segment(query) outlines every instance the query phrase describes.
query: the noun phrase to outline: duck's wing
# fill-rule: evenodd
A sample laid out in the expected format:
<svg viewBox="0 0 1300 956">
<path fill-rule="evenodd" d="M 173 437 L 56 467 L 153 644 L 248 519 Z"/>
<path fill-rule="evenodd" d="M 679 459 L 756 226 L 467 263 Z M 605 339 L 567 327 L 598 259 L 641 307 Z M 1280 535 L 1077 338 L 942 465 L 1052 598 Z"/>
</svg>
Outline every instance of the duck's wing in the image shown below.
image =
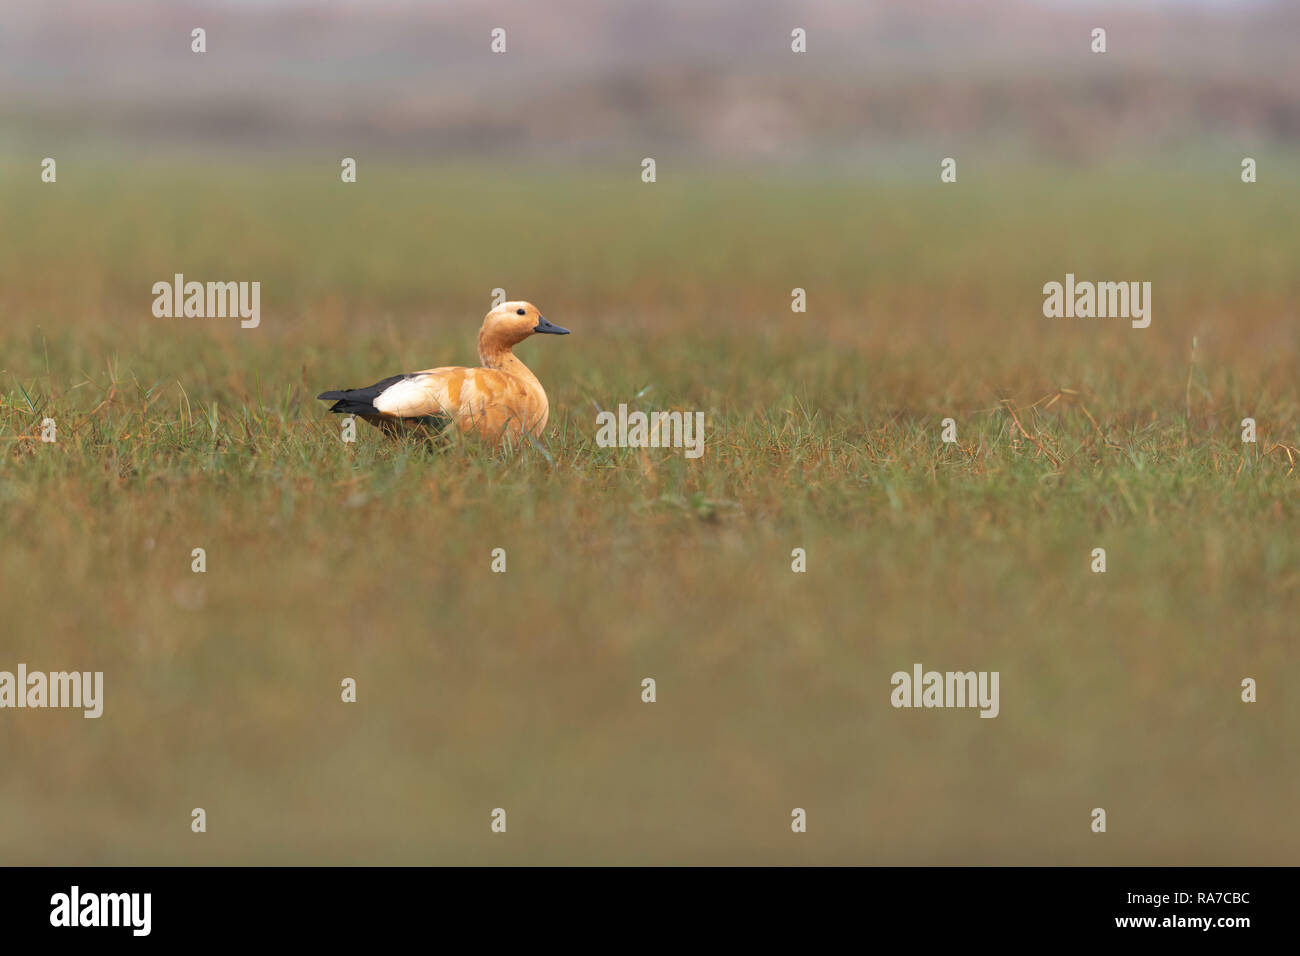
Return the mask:
<svg viewBox="0 0 1300 956">
<path fill-rule="evenodd" d="M 386 378 L 372 385 L 361 388 L 326 391 L 316 396 L 320 400 L 332 400 L 335 404 L 328 410 L 342 414 L 379 415 L 381 411 L 373 405 L 376 400 L 394 386 L 412 377 L 407 373 Z"/>
<path fill-rule="evenodd" d="M 331 411 L 379 420 L 448 424 L 449 419 L 458 421 L 462 429 L 475 428 L 489 435 L 496 435 L 505 427 L 529 427 L 537 416 L 524 383 L 514 376 L 494 369 L 457 367 L 442 367 L 387 378 L 369 387 L 321 393 L 319 398 L 334 401 Z"/>
<path fill-rule="evenodd" d="M 528 393 L 523 383 L 513 376 L 495 369 L 455 367 L 444 367 L 415 373 L 389 385 L 374 400 L 374 406 L 381 415 L 403 418 L 417 418 L 448 415 L 461 420 L 487 418 L 493 419 L 521 415 L 527 407 Z"/>
</svg>

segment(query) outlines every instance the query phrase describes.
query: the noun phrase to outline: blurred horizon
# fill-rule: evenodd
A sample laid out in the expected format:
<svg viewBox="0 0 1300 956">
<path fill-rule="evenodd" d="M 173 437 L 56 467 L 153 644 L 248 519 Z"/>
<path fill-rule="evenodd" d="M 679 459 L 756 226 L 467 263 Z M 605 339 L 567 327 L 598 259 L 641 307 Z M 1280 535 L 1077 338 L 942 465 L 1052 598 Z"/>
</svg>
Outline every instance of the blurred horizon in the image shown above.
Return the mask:
<svg viewBox="0 0 1300 956">
<path fill-rule="evenodd" d="M 1147 6 L 935 0 L 906 4 L 723 2 L 704 7 L 682 0 L 647 6 L 567 0 L 544 7 L 511 1 L 485 9 L 464 0 L 428 5 L 398 2 L 178 3 L 138 0 L 106 5 L 78 0 L 20 1 L 6 5 L 0 37 L 0 142 L 6 152 L 114 145 L 159 152 L 180 148 L 256 154 L 321 150 L 394 158 L 535 161 L 655 155 L 685 161 L 864 162 L 914 151 L 952 155 L 966 149 L 1083 164 L 1176 150 L 1252 149 L 1273 146 L 1293 150 L 1300 141 L 1300 60 L 1293 55 L 1300 5 L 1275 2 L 1226 3 L 1170 2 Z M 491 54 L 488 34 L 499 25 L 507 30 L 507 53 Z M 1092 27 L 1107 29 L 1108 53 L 1089 52 Z M 790 31 L 805 28 L 809 53 L 791 53 Z M 207 30 L 207 53 L 190 52 L 190 29 Z"/>
</svg>

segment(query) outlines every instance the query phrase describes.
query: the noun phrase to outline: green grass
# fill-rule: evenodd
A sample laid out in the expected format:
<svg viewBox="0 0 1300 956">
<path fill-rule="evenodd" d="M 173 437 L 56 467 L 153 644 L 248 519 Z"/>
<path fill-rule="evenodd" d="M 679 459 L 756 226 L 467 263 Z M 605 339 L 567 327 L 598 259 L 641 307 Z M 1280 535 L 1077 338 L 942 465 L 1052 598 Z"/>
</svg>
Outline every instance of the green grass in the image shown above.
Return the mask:
<svg viewBox="0 0 1300 956">
<path fill-rule="evenodd" d="M 104 670 L 105 717 L 50 711 L 0 712 L 0 859 L 18 863 L 456 862 L 1295 863 L 1300 845 L 1295 632 L 1300 602 L 1298 329 L 1294 185 L 1244 186 L 1201 169 L 1021 173 L 961 186 L 677 170 L 654 185 L 546 171 L 370 168 L 345 188 L 332 170 L 78 165 L 62 162 L 57 186 L 8 165 L 0 186 L 8 226 L 0 238 L 0 668 Z M 473 362 L 476 329 L 497 285 L 576 333 L 530 340 L 518 352 L 547 386 L 553 419 L 539 448 L 389 444 L 367 427 L 347 446 L 315 393 L 415 368 Z M 263 282 L 263 325 L 152 317 L 150 285 L 174 274 Z M 929 669 L 1001 671 L 1001 715 L 891 709 L 889 675 L 920 661 Z M 706 456 L 596 447 L 595 412 L 618 405 L 706 412 Z M 1041 285 L 1070 271 L 1083 278 L 1152 280 L 1154 323 L 1043 319 Z M 810 811 L 808 834 L 788 832 L 794 806 Z M 493 807 L 508 809 L 509 834 L 488 832 Z M 809 313 L 789 312 L 792 287 L 808 288 Z M 35 441 L 43 417 L 58 421 L 58 443 Z M 339 703 L 339 681 L 357 678 L 359 703 Z M 209 833 L 189 833 L 194 806 L 208 810 Z M 1245 676 L 1259 681 L 1259 704 L 1239 702 Z M 1107 835 L 1088 832 L 1095 806 L 1109 812 Z M 1258 445 L 1239 441 L 1245 416 L 1259 421 Z M 1107 548 L 1107 574 L 1089 572 L 1092 548 Z M 658 680 L 658 703 L 639 702 L 644 676 Z M 957 420 L 958 444 L 939 440 L 944 417 Z M 808 573 L 790 572 L 794 547 L 807 549 Z M 192 548 L 206 548 L 207 573 L 190 572 Z M 507 549 L 507 574 L 488 568 L 495 547 Z"/>
</svg>

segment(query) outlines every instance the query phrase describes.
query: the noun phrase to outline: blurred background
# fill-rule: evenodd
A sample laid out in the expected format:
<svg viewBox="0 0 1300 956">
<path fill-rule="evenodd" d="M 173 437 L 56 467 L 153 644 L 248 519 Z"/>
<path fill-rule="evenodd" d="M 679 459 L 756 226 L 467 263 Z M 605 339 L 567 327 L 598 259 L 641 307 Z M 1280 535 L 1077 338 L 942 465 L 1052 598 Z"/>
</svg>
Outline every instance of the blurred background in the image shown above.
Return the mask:
<svg viewBox="0 0 1300 956">
<path fill-rule="evenodd" d="M 236 152 L 337 150 L 435 159 L 499 157 L 511 161 L 604 159 L 649 154 L 714 162 L 891 162 L 900 154 L 930 157 L 994 149 L 1079 165 L 1156 150 L 1294 143 L 1300 129 L 1300 66 L 1293 54 L 1300 13 L 1295 3 L 1243 0 L 1159 0 L 1143 4 L 1016 0 L 881 2 L 729 0 L 704 4 L 675 0 L 649 4 L 586 0 L 528 3 L 247 0 L 228 2 L 13 0 L 6 5 L 0 43 L 3 136 L 17 148 L 125 144 L 144 150 L 178 147 Z M 195 58 L 187 37 L 196 25 L 208 31 L 208 53 Z M 494 27 L 507 29 L 508 54 L 485 55 Z M 1090 31 L 1108 29 L 1109 53 L 1090 54 Z M 807 30 L 808 54 L 790 55 L 791 29 Z"/>
<path fill-rule="evenodd" d="M 87 2 L 5 0 L 0 23 L 0 668 L 105 670 L 105 715 L 0 711 L 0 861 L 12 863 L 584 863 L 1295 864 L 1300 846 L 1296 622 L 1300 617 L 1300 516 L 1288 448 L 1298 448 L 1300 5 L 1290 2 L 565 2 Z M 366 431 L 349 447 L 313 395 L 412 369 L 473 362 L 477 327 L 498 286 L 576 334 L 520 347 L 551 397 L 546 453 L 391 448 Z M 707 412 L 705 459 L 594 447 L 594 412 L 619 405 Z M 889 675 L 916 662 L 940 670 L 1000 670 L 1002 715 L 891 709 Z M 151 284 L 180 272 L 193 279 L 262 282 L 262 326 L 153 317 Z M 1152 281 L 1153 322 L 1045 320 L 1040 288 L 1069 271 L 1083 279 Z M 1012 435 L 1004 401 L 1062 465 Z M 57 446 L 32 441 L 46 414 L 61 423 Z M 1238 422 L 1257 417 L 1261 443 L 1243 448 Z M 1241 677 L 1260 680 L 1260 703 L 1239 703 Z M 358 705 L 338 703 L 341 677 L 358 679 Z M 496 806 L 511 813 L 507 838 L 488 832 Z M 507 548 L 510 573 L 489 574 L 487 554 Z M 1086 571 L 1099 543 L 1111 556 L 1106 576 Z M 809 833 L 789 833 L 791 808 L 809 810 Z M 1111 814 L 1104 838 L 1088 831 L 1094 806 Z M 642 677 L 659 680 L 659 703 L 640 703 Z M 942 445 L 938 422 L 952 415 L 960 443 Z M 194 806 L 208 809 L 209 833 L 189 832 Z M 1242 157 L 1259 161 L 1259 183 L 1240 182 Z M 959 182 L 939 184 L 939 160 L 952 156 Z M 339 182 L 342 157 L 358 160 L 357 184 Z M 793 547 L 807 549 L 809 574 L 790 573 Z M 507 54 L 488 52 L 494 27 L 507 30 Z M 808 313 L 790 311 L 792 288 L 808 290 Z M 45 156 L 58 160 L 57 184 L 39 181 Z M 195 546 L 207 548 L 207 574 L 189 571 Z M 641 183 L 642 158 L 657 159 L 658 182 Z M 192 28 L 206 29 L 207 53 L 190 53 Z M 1107 29 L 1107 54 L 1089 52 L 1096 26 Z M 790 52 L 793 28 L 807 30 L 807 54 Z"/>
</svg>

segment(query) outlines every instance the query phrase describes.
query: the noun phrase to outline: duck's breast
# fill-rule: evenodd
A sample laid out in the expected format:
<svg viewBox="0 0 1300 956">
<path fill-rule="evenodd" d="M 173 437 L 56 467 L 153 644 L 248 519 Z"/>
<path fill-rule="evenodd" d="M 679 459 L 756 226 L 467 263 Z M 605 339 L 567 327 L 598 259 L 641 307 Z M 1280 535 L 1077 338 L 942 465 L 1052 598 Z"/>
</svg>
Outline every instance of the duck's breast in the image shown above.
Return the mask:
<svg viewBox="0 0 1300 956">
<path fill-rule="evenodd" d="M 499 370 L 482 368 L 444 367 L 424 371 L 394 384 L 375 400 L 375 407 L 385 415 L 400 418 L 415 418 L 443 414 L 453 417 L 463 431 L 476 431 L 487 437 L 498 437 L 506 429 L 517 435 L 524 427 L 537 432 L 545 425 L 548 415 L 545 395 L 538 386 L 533 386 L 518 377 Z"/>
</svg>

